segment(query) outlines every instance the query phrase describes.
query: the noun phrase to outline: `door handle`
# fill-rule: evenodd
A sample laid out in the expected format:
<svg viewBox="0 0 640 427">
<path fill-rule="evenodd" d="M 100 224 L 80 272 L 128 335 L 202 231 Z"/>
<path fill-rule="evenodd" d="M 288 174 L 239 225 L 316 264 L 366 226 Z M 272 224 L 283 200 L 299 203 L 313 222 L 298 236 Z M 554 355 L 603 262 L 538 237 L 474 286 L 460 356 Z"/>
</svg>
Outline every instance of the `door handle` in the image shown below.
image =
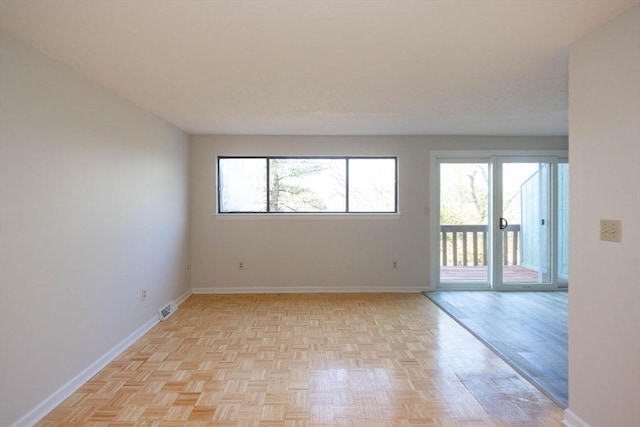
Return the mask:
<svg viewBox="0 0 640 427">
<path fill-rule="evenodd" d="M 506 229 L 508 225 L 508 223 L 506 219 L 501 217 L 500 219 L 500 223 L 499 228 L 502 230 Z"/>
</svg>

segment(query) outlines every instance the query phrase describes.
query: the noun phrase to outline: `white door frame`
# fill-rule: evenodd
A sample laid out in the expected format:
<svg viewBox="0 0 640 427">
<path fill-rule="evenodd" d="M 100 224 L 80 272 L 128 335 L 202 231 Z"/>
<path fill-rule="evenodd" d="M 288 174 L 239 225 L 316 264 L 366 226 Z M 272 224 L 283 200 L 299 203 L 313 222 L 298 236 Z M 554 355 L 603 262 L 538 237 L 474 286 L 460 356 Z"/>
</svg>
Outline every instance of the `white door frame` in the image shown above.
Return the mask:
<svg viewBox="0 0 640 427">
<path fill-rule="evenodd" d="M 508 290 L 512 291 L 533 290 L 556 290 L 560 288 L 566 288 L 567 284 L 558 282 L 557 261 L 557 201 L 557 164 L 567 162 L 568 154 L 567 150 L 459 150 L 443 151 L 437 150 L 431 152 L 429 168 L 430 172 L 431 190 L 430 228 L 431 234 L 431 272 L 432 290 Z M 537 162 L 548 162 L 552 164 L 550 180 L 550 221 L 548 245 L 550 284 L 502 284 L 501 271 L 501 257 L 493 256 L 502 246 L 501 242 L 496 243 L 495 239 L 501 240 L 502 233 L 496 225 L 496 220 L 500 217 L 501 201 L 493 198 L 501 196 L 501 165 L 508 161 Z M 489 163 L 489 240 L 488 283 L 440 283 L 440 164 L 449 161 L 459 163 L 469 162 Z"/>
</svg>

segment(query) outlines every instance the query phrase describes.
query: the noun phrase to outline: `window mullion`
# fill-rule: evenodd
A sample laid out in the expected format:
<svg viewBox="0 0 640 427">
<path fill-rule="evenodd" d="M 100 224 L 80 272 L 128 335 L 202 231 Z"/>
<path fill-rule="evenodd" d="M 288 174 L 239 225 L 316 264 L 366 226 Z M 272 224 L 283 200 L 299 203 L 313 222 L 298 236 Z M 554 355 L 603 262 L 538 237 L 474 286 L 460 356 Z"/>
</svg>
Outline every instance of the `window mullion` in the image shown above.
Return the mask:
<svg viewBox="0 0 640 427">
<path fill-rule="evenodd" d="M 349 163 L 350 159 L 346 157 L 346 161 L 345 182 L 346 187 L 345 190 L 345 212 L 348 213 L 350 212 L 349 207 Z"/>
<path fill-rule="evenodd" d="M 271 188 L 271 184 L 270 179 L 271 181 L 270 164 L 270 158 L 266 157 L 268 158 L 265 158 L 266 166 L 266 212 L 269 213 L 271 212 L 270 207 Z"/>
</svg>

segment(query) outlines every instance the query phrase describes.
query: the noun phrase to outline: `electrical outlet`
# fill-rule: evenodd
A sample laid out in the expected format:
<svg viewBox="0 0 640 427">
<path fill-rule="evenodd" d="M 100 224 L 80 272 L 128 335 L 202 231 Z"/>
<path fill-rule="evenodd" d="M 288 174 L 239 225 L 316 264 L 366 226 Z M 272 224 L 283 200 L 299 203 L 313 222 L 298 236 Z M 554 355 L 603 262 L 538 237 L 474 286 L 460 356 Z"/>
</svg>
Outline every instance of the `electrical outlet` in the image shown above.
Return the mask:
<svg viewBox="0 0 640 427">
<path fill-rule="evenodd" d="M 142 289 L 141 294 L 141 301 L 145 301 L 147 298 L 147 291 L 146 289 Z"/>
<path fill-rule="evenodd" d="M 245 265 L 243 261 L 239 261 L 241 262 L 238 262 L 238 270 L 243 270 L 245 269 Z"/>
<path fill-rule="evenodd" d="M 395 270 L 399 269 L 398 268 L 398 262 L 399 261 L 396 260 L 392 261 L 392 268 Z"/>
<path fill-rule="evenodd" d="M 604 241 L 617 242 L 621 242 L 621 232 L 622 232 L 620 220 L 611 220 L 601 219 L 600 222 L 600 240 Z"/>
</svg>

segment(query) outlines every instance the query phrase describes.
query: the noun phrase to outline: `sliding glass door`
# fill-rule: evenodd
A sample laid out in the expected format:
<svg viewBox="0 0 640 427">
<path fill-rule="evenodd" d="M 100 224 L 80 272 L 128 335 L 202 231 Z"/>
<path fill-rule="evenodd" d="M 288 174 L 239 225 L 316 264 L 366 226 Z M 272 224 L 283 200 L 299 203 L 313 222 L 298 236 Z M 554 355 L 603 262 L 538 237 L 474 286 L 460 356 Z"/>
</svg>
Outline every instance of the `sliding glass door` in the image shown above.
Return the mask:
<svg viewBox="0 0 640 427">
<path fill-rule="evenodd" d="M 549 290 L 567 285 L 568 234 L 567 191 L 568 166 L 561 156 L 515 156 L 462 157 L 445 154 L 435 160 L 437 188 L 434 200 L 437 212 L 433 229 L 438 237 L 433 249 L 438 267 L 434 278 L 439 289 Z"/>
<path fill-rule="evenodd" d="M 522 285 L 529 289 L 537 285 L 550 285 L 550 227 L 551 223 L 550 200 L 550 190 L 552 163 L 541 161 L 524 161 L 495 159 L 496 169 L 500 169 L 499 186 L 495 194 L 495 207 L 498 213 L 496 249 L 500 255 L 495 270 L 500 279 L 495 282 L 496 287 L 509 287 L 513 285 Z"/>
<path fill-rule="evenodd" d="M 439 179 L 440 183 L 439 232 L 440 282 L 445 283 L 460 283 L 472 285 L 479 288 L 488 286 L 489 280 L 489 221 L 490 215 L 489 206 L 489 162 L 466 162 L 458 161 L 440 164 Z"/>
<path fill-rule="evenodd" d="M 556 245 L 557 261 L 556 280 L 559 287 L 567 287 L 569 278 L 569 216 L 569 164 L 565 161 L 560 161 L 557 166 L 557 176 L 556 180 L 557 184 L 556 203 L 557 208 L 553 211 L 557 214 L 556 229 L 557 240 Z"/>
</svg>

